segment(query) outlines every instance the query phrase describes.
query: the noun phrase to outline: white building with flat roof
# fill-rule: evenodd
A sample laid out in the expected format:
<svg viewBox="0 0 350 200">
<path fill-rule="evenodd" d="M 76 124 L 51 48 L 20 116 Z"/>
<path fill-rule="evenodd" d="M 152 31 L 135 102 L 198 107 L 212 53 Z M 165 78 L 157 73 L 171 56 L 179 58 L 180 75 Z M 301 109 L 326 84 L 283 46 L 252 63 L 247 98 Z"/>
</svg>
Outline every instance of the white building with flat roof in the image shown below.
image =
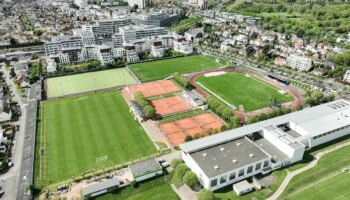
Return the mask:
<svg viewBox="0 0 350 200">
<path fill-rule="evenodd" d="M 286 62 L 288 66 L 294 69 L 296 69 L 302 71 L 309 71 L 312 67 L 312 60 L 308 58 L 300 56 L 292 55 L 291 55 L 287 57 Z"/>
<path fill-rule="evenodd" d="M 305 149 L 309 149 L 325 143 L 350 134 L 350 101 L 343 99 L 342 99 L 288 114 L 217 134 L 182 144 L 182 158 L 187 166 L 197 175 L 202 186 L 213 191 L 253 176 L 257 174 L 264 174 L 282 167 L 302 160 Z"/>
<path fill-rule="evenodd" d="M 155 37 L 160 35 L 164 35 L 168 34 L 168 30 L 166 28 L 162 27 L 158 27 L 143 25 L 139 25 L 137 26 L 125 26 L 120 28 L 119 31 L 123 38 L 123 41 L 128 43 L 138 39 L 142 39 L 146 38 Z"/>
</svg>

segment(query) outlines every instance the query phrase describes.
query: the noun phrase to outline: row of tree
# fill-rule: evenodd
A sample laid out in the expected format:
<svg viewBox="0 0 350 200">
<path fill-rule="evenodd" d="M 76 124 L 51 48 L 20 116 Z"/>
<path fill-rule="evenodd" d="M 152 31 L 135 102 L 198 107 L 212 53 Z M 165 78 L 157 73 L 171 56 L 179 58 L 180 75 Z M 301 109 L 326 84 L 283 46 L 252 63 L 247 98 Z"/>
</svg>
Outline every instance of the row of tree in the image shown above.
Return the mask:
<svg viewBox="0 0 350 200">
<path fill-rule="evenodd" d="M 146 117 L 151 118 L 155 115 L 155 111 L 153 107 L 151 106 L 149 102 L 144 96 L 141 92 L 136 92 L 134 95 L 135 100 L 142 108 Z"/>
<path fill-rule="evenodd" d="M 254 116 L 250 117 L 249 117 L 247 122 L 248 124 L 252 124 L 257 122 L 265 120 L 279 116 L 287 114 L 293 111 L 289 108 L 287 109 L 274 109 L 272 112 L 268 113 L 262 113 L 259 115 Z"/>
<path fill-rule="evenodd" d="M 223 118 L 228 121 L 230 121 L 232 116 L 233 116 L 230 108 L 225 104 L 215 97 L 213 96 L 208 96 L 205 101 L 209 108 L 217 114 Z"/>
<path fill-rule="evenodd" d="M 334 100 L 335 97 L 334 94 L 331 94 L 327 96 L 325 96 L 322 92 L 318 91 L 313 91 L 315 92 L 308 92 L 304 95 L 305 99 L 305 104 L 312 106 L 314 106 L 329 102 Z"/>
<path fill-rule="evenodd" d="M 195 188 L 194 187 L 199 184 L 197 175 L 188 168 L 180 159 L 173 159 L 170 164 L 171 164 L 171 167 L 175 170 L 172 178 L 172 182 L 176 184 L 184 183 L 185 184 L 191 188 Z"/>
<path fill-rule="evenodd" d="M 183 162 L 181 159 L 173 159 L 170 164 L 171 167 L 175 170 L 174 174 L 172 178 L 172 183 L 176 185 L 180 182 L 185 184 L 191 188 L 193 189 L 195 186 L 199 184 L 198 178 L 196 174 L 191 171 L 190 170 Z M 200 200 L 215 200 L 215 196 L 214 196 L 213 192 L 207 189 L 201 189 L 197 194 L 197 199 Z"/>
<path fill-rule="evenodd" d="M 176 71 L 173 75 L 173 79 L 175 80 L 184 87 L 187 88 L 191 87 L 190 86 L 190 83 L 188 79 L 181 75 L 177 72 Z"/>
</svg>

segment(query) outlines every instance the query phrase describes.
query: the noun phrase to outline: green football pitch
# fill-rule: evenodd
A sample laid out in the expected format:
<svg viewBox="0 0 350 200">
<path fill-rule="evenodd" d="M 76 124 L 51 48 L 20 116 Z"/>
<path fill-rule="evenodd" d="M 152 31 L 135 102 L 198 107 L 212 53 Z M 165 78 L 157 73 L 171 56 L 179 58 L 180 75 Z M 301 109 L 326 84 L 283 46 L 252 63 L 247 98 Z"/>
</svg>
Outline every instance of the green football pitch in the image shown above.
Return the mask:
<svg viewBox="0 0 350 200">
<path fill-rule="evenodd" d="M 200 86 L 204 86 L 203 89 L 207 89 L 220 97 L 227 102 L 237 107 L 243 104 L 245 112 L 257 110 L 263 108 L 268 107 L 270 99 L 276 98 L 278 102 L 283 103 L 288 102 L 293 100 L 293 97 L 289 94 L 280 94 L 278 88 L 254 77 L 248 77 L 243 74 L 239 73 L 230 72 L 222 75 L 209 77 L 201 76 L 196 79 L 196 83 Z"/>
<path fill-rule="evenodd" d="M 133 64 L 128 67 L 133 71 L 133 72 L 142 82 L 156 80 L 163 79 L 171 75 L 176 72 L 181 74 L 195 72 L 212 69 L 218 68 L 222 66 L 219 62 L 218 64 L 213 57 L 206 56 L 202 55 L 196 56 L 191 56 L 176 58 L 161 60 L 160 61 L 146 62 L 137 64 Z"/>
<path fill-rule="evenodd" d="M 42 159 L 42 169 L 36 169 L 36 180 L 40 177 L 42 177 L 41 185 L 46 185 L 69 179 L 72 175 L 76 176 L 83 172 L 96 168 L 100 168 L 104 165 L 117 164 L 149 155 L 156 152 L 156 149 L 139 123 L 135 121 L 129 112 L 129 108 L 119 92 L 106 92 L 78 97 L 74 97 L 53 101 L 48 101 L 41 104 L 42 113 L 42 122 L 40 126 L 41 131 L 38 135 L 37 139 L 44 138 L 43 145 L 39 147 L 44 149 L 45 155 Z M 40 156 L 36 158 L 36 162 L 39 162 Z"/>
<path fill-rule="evenodd" d="M 49 98 L 62 96 L 101 89 L 113 87 L 135 83 L 137 82 L 133 76 L 124 68 L 119 68 L 117 69 L 108 70 L 93 72 L 85 73 L 74 75 L 66 76 L 51 78 L 47 79 L 47 97 Z"/>
</svg>

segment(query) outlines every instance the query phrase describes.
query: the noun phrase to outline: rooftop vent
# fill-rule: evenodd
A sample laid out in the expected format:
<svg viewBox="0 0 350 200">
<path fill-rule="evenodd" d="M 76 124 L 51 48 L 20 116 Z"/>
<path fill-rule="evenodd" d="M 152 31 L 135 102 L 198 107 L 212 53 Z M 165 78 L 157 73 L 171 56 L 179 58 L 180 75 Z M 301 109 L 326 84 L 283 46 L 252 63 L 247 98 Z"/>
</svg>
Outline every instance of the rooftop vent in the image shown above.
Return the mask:
<svg viewBox="0 0 350 200">
<path fill-rule="evenodd" d="M 239 161 L 237 159 L 233 159 L 232 161 L 233 163 L 237 163 Z"/>
<path fill-rule="evenodd" d="M 215 170 L 218 170 L 219 168 L 218 164 L 217 166 L 216 164 L 214 167 Z"/>
<path fill-rule="evenodd" d="M 206 157 L 208 154 L 207 153 L 203 153 L 203 157 Z"/>
<path fill-rule="evenodd" d="M 242 143 L 238 142 L 237 141 L 236 146 L 240 146 L 241 144 Z"/>
<path fill-rule="evenodd" d="M 224 147 L 220 147 L 220 151 L 224 151 L 225 150 Z"/>
<path fill-rule="evenodd" d="M 254 156 L 255 155 L 251 153 L 250 152 L 249 157 L 253 158 Z"/>
</svg>

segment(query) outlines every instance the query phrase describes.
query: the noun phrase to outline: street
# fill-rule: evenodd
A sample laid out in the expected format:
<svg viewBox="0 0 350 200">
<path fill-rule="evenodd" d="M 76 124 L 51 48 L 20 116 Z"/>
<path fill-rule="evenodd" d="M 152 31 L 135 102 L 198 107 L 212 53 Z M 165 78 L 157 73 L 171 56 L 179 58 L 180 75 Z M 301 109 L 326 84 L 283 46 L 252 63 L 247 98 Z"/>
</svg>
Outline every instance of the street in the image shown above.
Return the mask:
<svg viewBox="0 0 350 200">
<path fill-rule="evenodd" d="M 13 155 L 12 160 L 14 166 L 5 173 L 0 176 L 0 185 L 3 189 L 5 193 L 2 198 L 12 200 L 17 198 L 17 188 L 19 177 L 21 166 L 24 143 L 25 137 L 25 117 L 27 113 L 27 106 L 22 100 L 20 96 L 16 93 L 16 89 L 12 81 L 9 76 L 9 72 L 8 72 L 3 68 L 0 69 L 2 71 L 7 84 L 12 92 L 13 90 L 14 95 L 12 99 L 17 102 L 21 109 L 22 114 L 19 118 L 18 124 L 20 125 L 20 130 L 15 133 L 14 146 L 12 154 Z"/>
</svg>

